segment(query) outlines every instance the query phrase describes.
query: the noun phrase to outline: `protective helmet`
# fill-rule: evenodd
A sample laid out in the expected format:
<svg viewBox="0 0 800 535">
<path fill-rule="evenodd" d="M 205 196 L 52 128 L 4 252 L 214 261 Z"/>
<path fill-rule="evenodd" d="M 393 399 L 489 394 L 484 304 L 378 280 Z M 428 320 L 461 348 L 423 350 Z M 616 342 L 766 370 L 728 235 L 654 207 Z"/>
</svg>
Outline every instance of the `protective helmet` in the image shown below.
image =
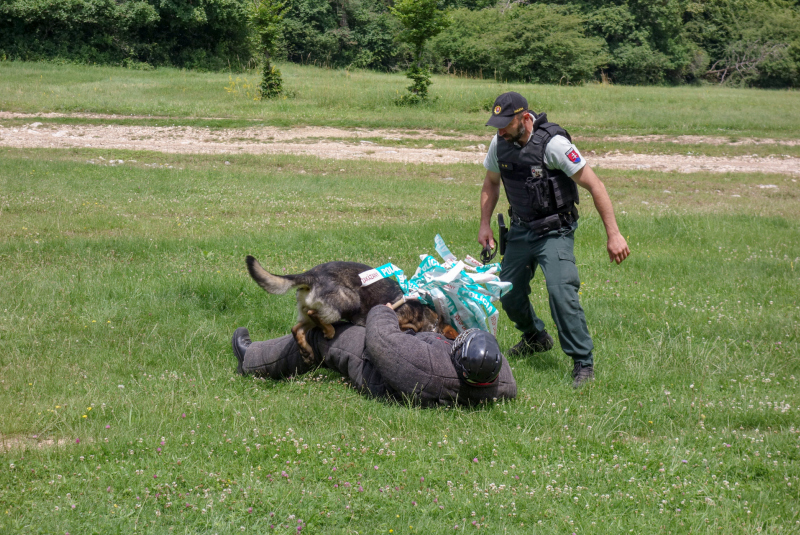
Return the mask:
<svg viewBox="0 0 800 535">
<path fill-rule="evenodd" d="M 496 339 L 490 334 L 479 329 L 470 329 L 460 333 L 453 343 L 453 350 L 451 354 L 451 359 L 460 379 L 464 381 L 471 386 L 489 386 L 495 382 L 502 367 L 503 357 Z"/>
</svg>

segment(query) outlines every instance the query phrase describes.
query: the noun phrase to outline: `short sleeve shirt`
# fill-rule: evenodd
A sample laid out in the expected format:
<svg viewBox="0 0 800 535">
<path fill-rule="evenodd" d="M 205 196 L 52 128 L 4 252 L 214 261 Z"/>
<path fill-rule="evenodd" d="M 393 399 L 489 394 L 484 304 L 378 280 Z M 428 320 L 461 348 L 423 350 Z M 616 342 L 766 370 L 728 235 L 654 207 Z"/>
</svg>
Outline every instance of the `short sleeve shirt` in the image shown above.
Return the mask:
<svg viewBox="0 0 800 535">
<path fill-rule="evenodd" d="M 567 176 L 571 177 L 585 166 L 586 162 L 576 147 L 565 137 L 560 135 L 555 135 L 549 142 L 546 147 L 544 157 L 544 163 L 547 168 L 553 170 L 562 170 Z M 497 135 L 492 138 L 484 163 L 484 167 L 488 170 L 494 172 L 499 173 L 500 171 L 497 159 Z"/>
</svg>

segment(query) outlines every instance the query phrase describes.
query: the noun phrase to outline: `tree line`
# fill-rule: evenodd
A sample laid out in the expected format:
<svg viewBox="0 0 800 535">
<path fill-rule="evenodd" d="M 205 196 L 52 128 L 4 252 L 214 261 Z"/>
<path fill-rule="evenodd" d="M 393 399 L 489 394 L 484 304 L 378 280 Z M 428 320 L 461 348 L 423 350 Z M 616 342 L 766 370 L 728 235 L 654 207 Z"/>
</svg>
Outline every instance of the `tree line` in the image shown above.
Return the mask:
<svg viewBox="0 0 800 535">
<path fill-rule="evenodd" d="M 47 60 L 120 65 L 136 68 L 171 66 L 200 69 L 239 69 L 265 62 L 265 26 L 256 24 L 271 12 L 282 14 L 270 23 L 267 58 L 338 68 L 360 68 L 391 71 L 423 68 L 442 73 L 456 73 L 505 81 L 572 84 L 604 79 L 619 84 L 678 84 L 704 81 L 769 88 L 797 87 L 800 82 L 800 0 L 559 0 L 548 2 L 520 0 L 437 0 L 437 10 L 446 13 L 446 20 L 420 48 L 396 7 L 423 0 L 165 0 L 0 0 L 0 60 Z"/>
</svg>

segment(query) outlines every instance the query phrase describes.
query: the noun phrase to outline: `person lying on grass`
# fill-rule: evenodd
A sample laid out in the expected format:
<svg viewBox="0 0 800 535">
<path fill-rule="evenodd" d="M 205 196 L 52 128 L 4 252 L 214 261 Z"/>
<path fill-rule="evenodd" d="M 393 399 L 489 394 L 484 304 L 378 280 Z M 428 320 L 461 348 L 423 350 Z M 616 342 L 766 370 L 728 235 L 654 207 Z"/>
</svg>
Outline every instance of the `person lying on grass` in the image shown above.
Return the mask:
<svg viewBox="0 0 800 535">
<path fill-rule="evenodd" d="M 354 388 L 367 396 L 398 401 L 409 398 L 415 403 L 429 407 L 441 405 L 471 404 L 516 396 L 516 383 L 508 363 L 501 353 L 496 339 L 489 333 L 475 329 L 465 331 L 452 341 L 437 333 L 400 331 L 396 314 L 390 305 L 373 307 L 368 314 L 365 327 L 342 323 L 335 325 L 335 336 L 328 341 L 317 327 L 308 331 L 307 340 L 314 352 L 315 364 L 305 364 L 295 338 L 291 334 L 267 341 L 251 342 L 248 330 L 243 327 L 236 329 L 232 339 L 233 352 L 238 361 L 237 373 L 278 379 L 306 373 L 320 366 L 335 370 L 347 377 Z"/>
</svg>

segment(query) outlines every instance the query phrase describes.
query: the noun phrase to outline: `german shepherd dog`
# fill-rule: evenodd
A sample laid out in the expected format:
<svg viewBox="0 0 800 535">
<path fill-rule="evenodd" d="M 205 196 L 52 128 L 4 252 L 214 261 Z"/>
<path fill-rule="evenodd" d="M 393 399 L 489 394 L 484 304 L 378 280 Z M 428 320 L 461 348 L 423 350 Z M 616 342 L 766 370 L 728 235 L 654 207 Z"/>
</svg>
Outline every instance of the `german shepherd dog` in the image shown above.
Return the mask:
<svg viewBox="0 0 800 535">
<path fill-rule="evenodd" d="M 364 326 L 368 312 L 372 307 L 389 303 L 397 304 L 404 296 L 398 283 L 392 279 L 382 279 L 368 286 L 363 286 L 359 274 L 372 268 L 362 263 L 336 261 L 321 264 L 303 273 L 280 276 L 267 272 L 254 257 L 248 255 L 246 261 L 249 273 L 256 283 L 271 294 L 283 294 L 292 288 L 297 288 L 298 321 L 291 330 L 307 364 L 313 364 L 313 352 L 306 340 L 306 331 L 318 326 L 327 340 L 333 338 L 335 331 L 332 324 L 345 319 L 354 324 Z M 417 300 L 411 299 L 396 306 L 400 329 L 407 330 L 437 332 L 452 338 L 456 330 L 443 322 L 436 312 Z"/>
</svg>

